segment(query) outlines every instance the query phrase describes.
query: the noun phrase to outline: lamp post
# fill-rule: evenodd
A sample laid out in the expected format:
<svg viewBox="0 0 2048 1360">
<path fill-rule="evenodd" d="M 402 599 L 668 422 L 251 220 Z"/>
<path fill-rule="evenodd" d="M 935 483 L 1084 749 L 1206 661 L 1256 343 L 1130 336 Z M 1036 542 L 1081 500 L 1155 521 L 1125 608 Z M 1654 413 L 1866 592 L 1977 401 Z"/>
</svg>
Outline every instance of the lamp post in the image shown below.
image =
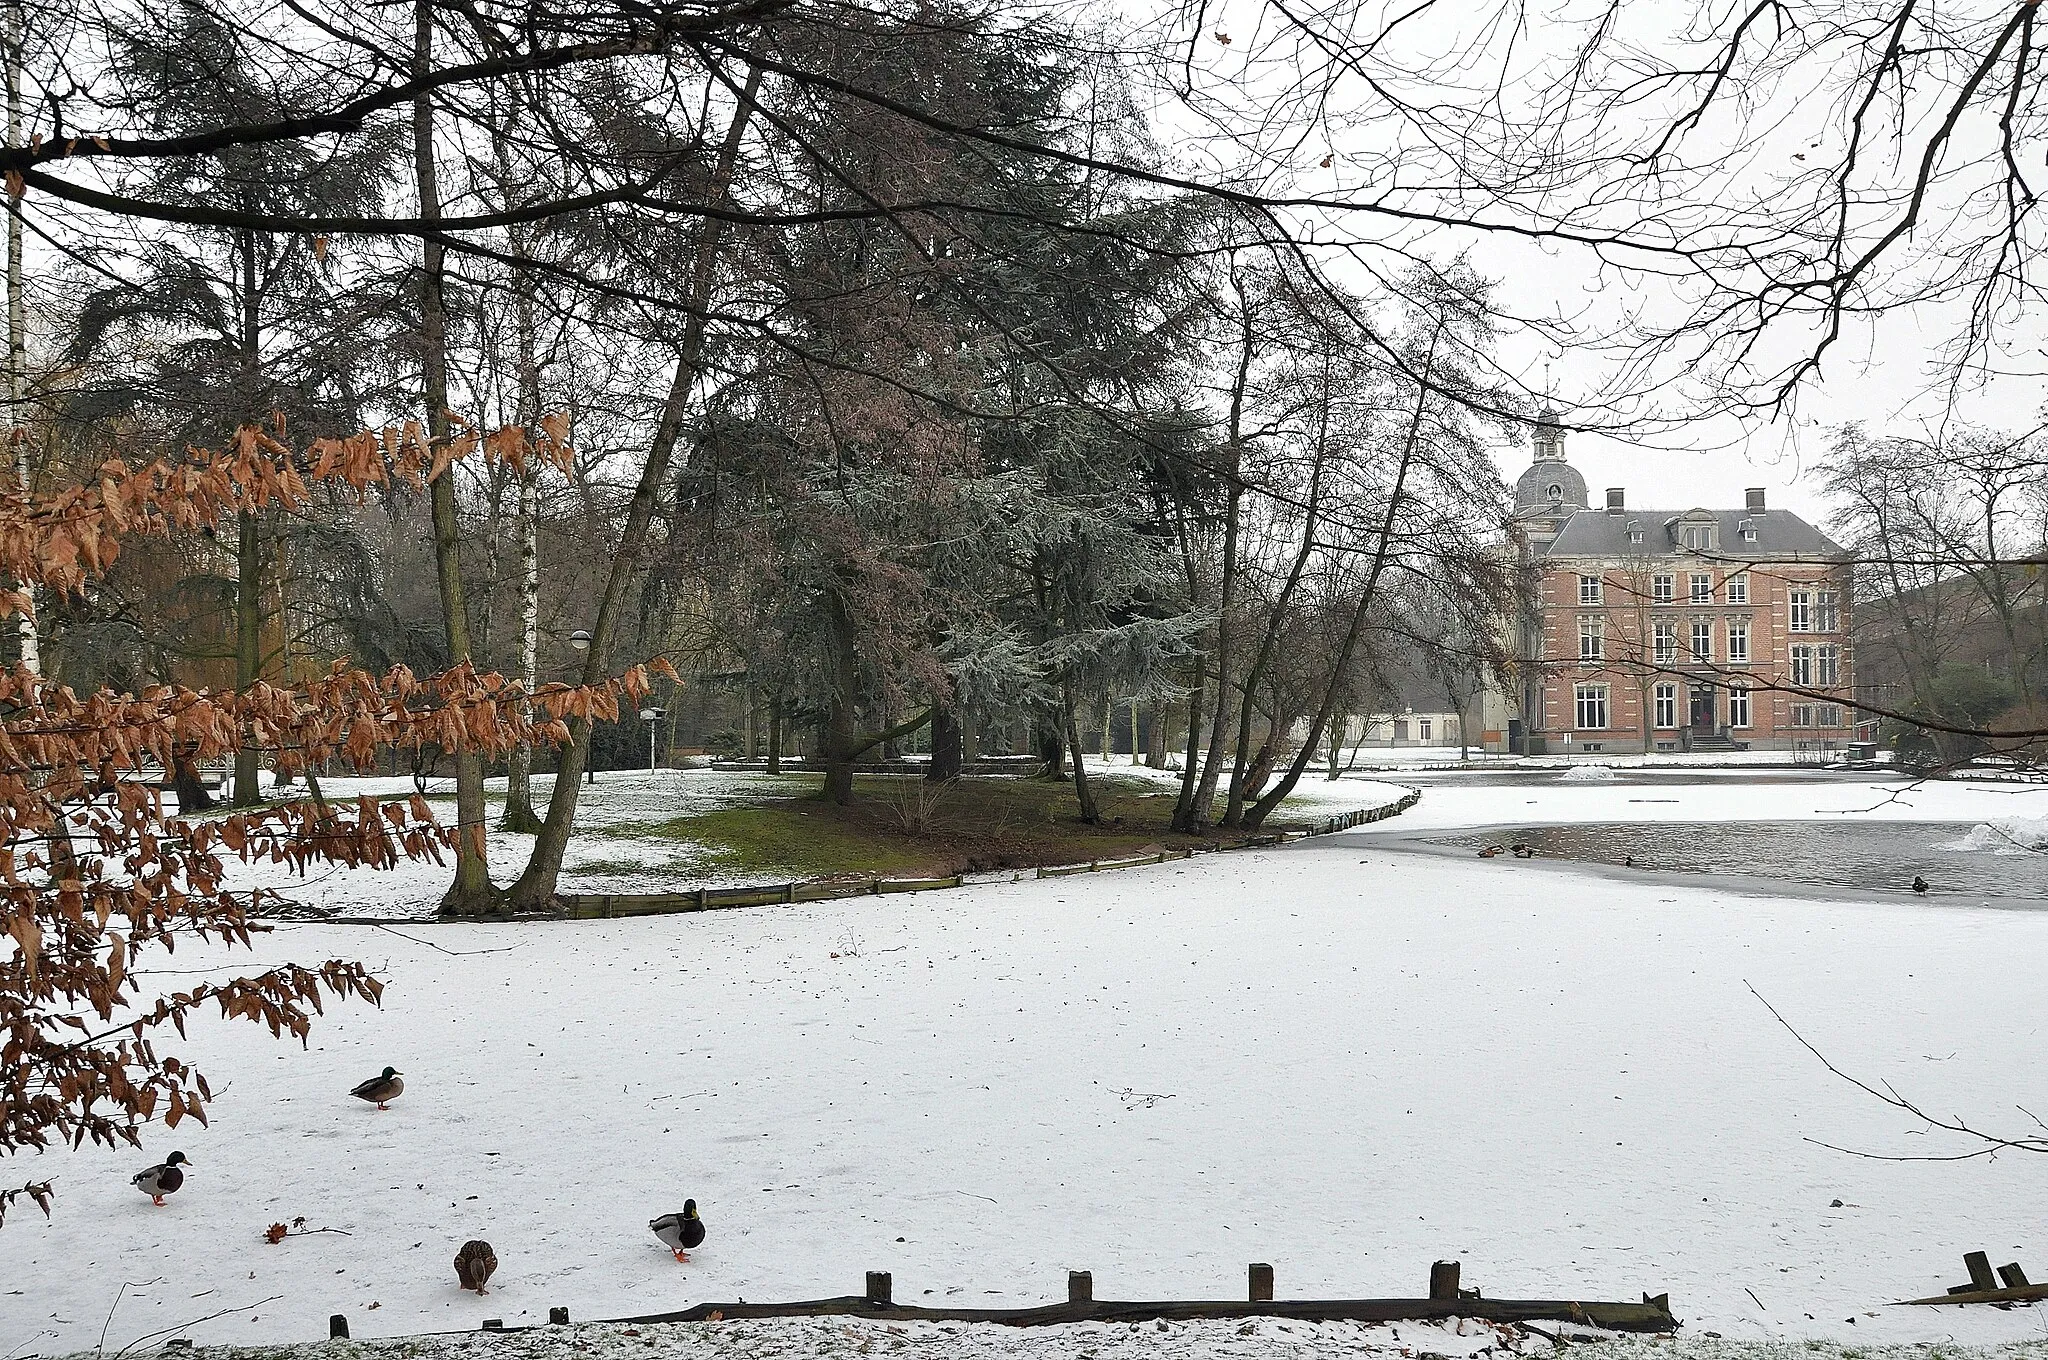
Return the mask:
<svg viewBox="0 0 2048 1360">
<path fill-rule="evenodd" d="M 567 641 L 572 649 L 580 655 L 588 652 L 592 641 L 591 635 L 587 630 L 578 629 L 569 634 Z M 595 785 L 595 770 L 592 758 L 593 753 L 586 751 L 586 783 Z"/>
<path fill-rule="evenodd" d="M 651 707 L 640 710 L 639 717 L 648 724 L 649 742 L 649 769 L 651 774 L 657 770 L 656 755 L 656 724 L 665 714 L 665 709 L 658 707 Z"/>
</svg>

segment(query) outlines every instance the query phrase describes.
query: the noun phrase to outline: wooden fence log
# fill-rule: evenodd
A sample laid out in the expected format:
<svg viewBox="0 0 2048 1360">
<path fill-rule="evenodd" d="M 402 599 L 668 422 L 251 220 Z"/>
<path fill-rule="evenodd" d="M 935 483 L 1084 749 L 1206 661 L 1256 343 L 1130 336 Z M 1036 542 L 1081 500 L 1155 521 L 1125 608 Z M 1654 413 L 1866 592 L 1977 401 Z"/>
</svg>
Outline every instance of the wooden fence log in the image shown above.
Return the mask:
<svg viewBox="0 0 2048 1360">
<path fill-rule="evenodd" d="M 1430 1274 L 1429 1297 L 1433 1300 L 1456 1300 L 1459 1292 L 1460 1263 L 1455 1261 L 1439 1261 L 1432 1264 Z"/>
<path fill-rule="evenodd" d="M 1997 1289 L 1999 1285 L 1989 1261 L 1987 1253 L 1980 1250 L 1964 1254 L 1964 1262 L 1974 1289 L 1981 1291 L 1991 1291 Z"/>
<path fill-rule="evenodd" d="M 2031 1283 L 2020 1265 L 2016 1262 L 1999 1267 L 1998 1274 L 2004 1285 L 2009 1288 L 2025 1288 Z"/>
<path fill-rule="evenodd" d="M 866 1301 L 871 1304 L 888 1304 L 892 1302 L 892 1278 L 889 1272 L 869 1271 L 866 1275 Z"/>
<path fill-rule="evenodd" d="M 1255 1303 L 1272 1301 L 1274 1297 L 1274 1276 L 1273 1267 L 1268 1263 L 1251 1263 L 1248 1268 L 1248 1291 L 1249 1301 Z"/>
<path fill-rule="evenodd" d="M 1092 1273 L 1088 1271 L 1070 1271 L 1068 1279 L 1068 1300 L 1070 1304 L 1085 1304 L 1093 1301 Z"/>
</svg>

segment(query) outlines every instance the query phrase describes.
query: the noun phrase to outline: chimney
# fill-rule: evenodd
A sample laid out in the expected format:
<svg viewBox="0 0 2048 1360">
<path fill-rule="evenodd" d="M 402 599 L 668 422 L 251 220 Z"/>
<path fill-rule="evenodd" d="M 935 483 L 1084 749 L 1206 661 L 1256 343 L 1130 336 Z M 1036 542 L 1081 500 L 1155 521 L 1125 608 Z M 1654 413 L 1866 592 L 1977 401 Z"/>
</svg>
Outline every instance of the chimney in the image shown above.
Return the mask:
<svg viewBox="0 0 2048 1360">
<path fill-rule="evenodd" d="M 1764 513 L 1766 509 L 1765 494 L 1765 488 L 1748 488 L 1746 492 L 1746 509 L 1752 515 Z"/>
<path fill-rule="evenodd" d="M 1608 488 L 1606 492 L 1606 510 L 1609 515 L 1618 515 L 1624 513 L 1624 488 Z"/>
</svg>

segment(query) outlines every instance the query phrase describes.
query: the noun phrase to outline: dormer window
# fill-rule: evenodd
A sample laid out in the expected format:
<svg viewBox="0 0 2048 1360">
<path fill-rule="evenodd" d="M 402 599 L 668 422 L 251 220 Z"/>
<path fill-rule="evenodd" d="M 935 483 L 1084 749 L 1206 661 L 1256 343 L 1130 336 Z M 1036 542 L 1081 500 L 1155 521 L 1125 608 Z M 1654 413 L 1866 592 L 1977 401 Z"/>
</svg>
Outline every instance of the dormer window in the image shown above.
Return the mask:
<svg viewBox="0 0 2048 1360">
<path fill-rule="evenodd" d="M 1561 484 L 1553 483 L 1546 488 L 1546 494 L 1551 504 L 1561 504 L 1563 491 Z"/>
<path fill-rule="evenodd" d="M 1754 544 L 1757 540 L 1757 531 L 1753 520 L 1743 519 L 1738 524 L 1741 540 L 1746 543 Z"/>
<path fill-rule="evenodd" d="M 1711 551 L 1714 547 L 1714 525 L 1707 523 L 1696 523 L 1680 525 L 1680 544 L 1685 550 L 1702 552 Z"/>
</svg>

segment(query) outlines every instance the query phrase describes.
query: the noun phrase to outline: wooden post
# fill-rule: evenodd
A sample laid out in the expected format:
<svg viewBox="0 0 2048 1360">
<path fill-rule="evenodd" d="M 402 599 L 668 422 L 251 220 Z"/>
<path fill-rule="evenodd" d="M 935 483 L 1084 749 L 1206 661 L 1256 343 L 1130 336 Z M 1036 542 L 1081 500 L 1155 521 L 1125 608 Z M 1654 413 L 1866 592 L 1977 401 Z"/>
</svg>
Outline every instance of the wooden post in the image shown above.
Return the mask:
<svg viewBox="0 0 2048 1360">
<path fill-rule="evenodd" d="M 1088 1271 L 1069 1271 L 1069 1305 L 1091 1303 L 1093 1300 L 1092 1273 Z"/>
<path fill-rule="evenodd" d="M 502 1319 L 496 1318 L 484 1319 L 481 1325 L 481 1330 L 494 1331 L 498 1331 L 503 1330 L 504 1325 Z"/>
<path fill-rule="evenodd" d="M 869 1303 L 886 1305 L 892 1303 L 892 1278 L 889 1272 L 869 1271 L 866 1275 L 866 1298 Z"/>
<path fill-rule="evenodd" d="M 350 1335 L 349 1326 L 346 1316 L 342 1314 L 333 1314 L 329 1318 L 330 1339 L 348 1339 Z"/>
<path fill-rule="evenodd" d="M 550 1307 L 549 1320 L 550 1325 L 567 1325 L 570 1320 L 569 1309 L 565 1307 Z"/>
<path fill-rule="evenodd" d="M 1998 1268 L 1998 1275 L 2007 1288 L 2024 1288 L 2029 1286 L 2030 1282 L 2020 1265 L 2015 1262 Z"/>
<path fill-rule="evenodd" d="M 1986 1253 L 1982 1251 L 1965 1253 L 1964 1260 L 1974 1289 L 1985 1291 L 1995 1290 L 1999 1287 Z"/>
<path fill-rule="evenodd" d="M 1432 1300 L 1457 1299 L 1459 1292 L 1460 1263 L 1455 1261 L 1437 1261 L 1431 1266 L 1429 1296 Z"/>
<path fill-rule="evenodd" d="M 1274 1297 L 1274 1276 L 1273 1267 L 1268 1263 L 1251 1263 L 1248 1268 L 1249 1302 L 1271 1302 Z"/>
</svg>

